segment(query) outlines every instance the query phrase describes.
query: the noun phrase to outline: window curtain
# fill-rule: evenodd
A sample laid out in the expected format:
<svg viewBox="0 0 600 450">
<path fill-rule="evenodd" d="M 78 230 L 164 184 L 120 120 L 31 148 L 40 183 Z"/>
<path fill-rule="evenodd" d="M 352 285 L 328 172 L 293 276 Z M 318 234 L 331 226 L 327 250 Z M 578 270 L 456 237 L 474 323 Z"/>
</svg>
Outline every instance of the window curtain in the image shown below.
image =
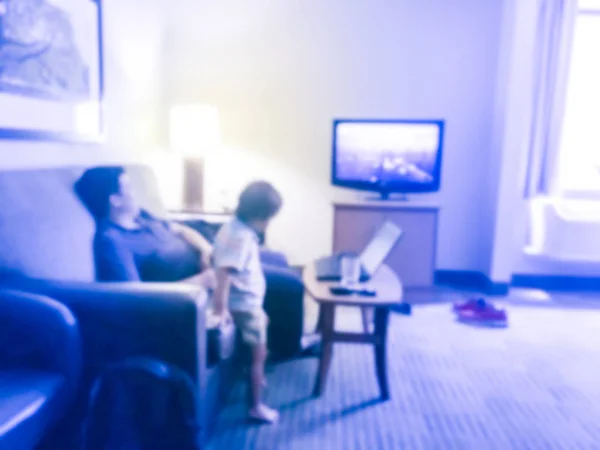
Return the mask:
<svg viewBox="0 0 600 450">
<path fill-rule="evenodd" d="M 537 10 L 535 44 L 532 60 L 534 67 L 531 83 L 531 92 L 533 105 L 531 118 L 525 190 L 525 198 L 529 199 L 539 195 L 547 194 L 551 191 L 558 155 L 564 112 L 573 35 L 578 8 L 578 0 L 532 0 L 537 2 Z"/>
</svg>

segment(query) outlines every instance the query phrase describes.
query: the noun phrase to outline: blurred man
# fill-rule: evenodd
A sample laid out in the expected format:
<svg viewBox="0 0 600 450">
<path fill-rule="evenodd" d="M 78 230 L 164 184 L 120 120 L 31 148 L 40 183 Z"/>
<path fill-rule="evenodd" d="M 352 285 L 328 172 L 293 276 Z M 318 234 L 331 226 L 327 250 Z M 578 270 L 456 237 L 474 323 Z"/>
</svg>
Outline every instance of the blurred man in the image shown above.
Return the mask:
<svg viewBox="0 0 600 450">
<path fill-rule="evenodd" d="M 212 246 L 201 234 L 186 226 L 157 219 L 140 208 L 133 195 L 128 174 L 122 167 L 98 167 L 86 171 L 76 184 L 75 189 L 81 199 L 96 219 L 97 227 L 94 242 L 94 253 L 98 280 L 107 282 L 116 281 L 129 281 L 170 282 L 188 280 L 193 280 L 209 288 L 214 288 L 214 272 L 209 270 Z"/>
</svg>

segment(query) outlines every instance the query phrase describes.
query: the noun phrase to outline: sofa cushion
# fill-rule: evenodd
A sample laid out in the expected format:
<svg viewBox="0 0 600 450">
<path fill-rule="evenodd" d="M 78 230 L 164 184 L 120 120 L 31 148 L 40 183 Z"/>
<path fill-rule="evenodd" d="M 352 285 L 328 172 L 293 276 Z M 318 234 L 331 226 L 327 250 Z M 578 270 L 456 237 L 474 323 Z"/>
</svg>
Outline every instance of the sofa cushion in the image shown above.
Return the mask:
<svg viewBox="0 0 600 450">
<path fill-rule="evenodd" d="M 65 378 L 59 375 L 45 372 L 21 370 L 5 370 L 0 372 L 0 450 L 9 450 L 34 448 L 47 432 L 62 415 L 67 405 L 67 396 L 64 392 L 65 388 Z"/>
<path fill-rule="evenodd" d="M 42 279 L 70 281 L 95 281 L 95 273 L 92 243 L 96 223 L 74 192 L 74 183 L 87 167 L 64 167 L 58 168 L 31 170 L 0 171 L 0 196 L 2 203 L 0 210 L 0 276 L 17 276 Z M 149 167 L 140 165 L 126 167 L 131 176 L 134 191 L 143 207 L 156 214 L 161 215 L 162 209 L 154 174 Z"/>
<path fill-rule="evenodd" d="M 7 172 L 0 172 L 0 196 L 2 203 L 0 210 L 0 267 L 12 274 L 35 278 L 52 279 L 67 279 L 79 281 L 91 281 L 95 278 L 91 242 L 94 231 L 94 221 L 73 192 L 73 183 L 82 171 L 70 169 L 49 169 L 45 170 L 23 170 Z"/>
</svg>

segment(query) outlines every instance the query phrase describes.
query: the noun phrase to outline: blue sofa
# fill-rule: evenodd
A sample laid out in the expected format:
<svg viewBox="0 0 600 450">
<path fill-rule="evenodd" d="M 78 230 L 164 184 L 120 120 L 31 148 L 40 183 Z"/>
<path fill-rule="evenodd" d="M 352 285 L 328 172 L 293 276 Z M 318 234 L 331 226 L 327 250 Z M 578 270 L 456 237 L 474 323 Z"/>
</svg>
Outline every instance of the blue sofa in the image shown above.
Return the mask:
<svg viewBox="0 0 600 450">
<path fill-rule="evenodd" d="M 43 296 L 0 289 L 0 450 L 26 450 L 35 448 L 62 418 L 68 409 L 77 392 L 81 368 L 81 345 L 77 321 L 69 309 L 60 303 Z"/>
<path fill-rule="evenodd" d="M 0 285 L 52 297 L 68 306 L 79 322 L 83 348 L 81 389 L 69 417 L 63 422 L 72 424 L 72 429 L 58 433 L 59 437 L 74 435 L 77 422 L 85 412 L 88 391 L 93 380 L 108 364 L 133 356 L 153 357 L 175 364 L 188 372 L 198 388 L 199 443 L 207 439 L 235 375 L 232 352 L 210 352 L 220 354 L 222 360 L 210 361 L 207 348 L 219 347 L 226 350 L 234 347 L 234 333 L 206 330 L 205 317 L 207 293 L 197 286 L 178 283 L 96 283 L 92 244 L 96 223 L 75 194 L 72 186 L 86 168 L 82 167 L 58 168 L 0 172 L 0 196 L 3 206 L 0 210 Z M 268 289 L 265 309 L 272 315 L 269 333 L 277 351 L 284 357 L 293 355 L 301 348 L 303 287 L 300 279 L 287 268 L 284 257 L 270 254 L 266 263 Z M 155 215 L 163 217 L 169 216 L 160 201 L 155 176 L 149 168 L 144 166 L 127 167 L 133 182 L 133 188 L 143 207 Z M 47 448 L 75 449 L 77 443 L 50 440 Z M 286 326 L 291 313 L 298 315 L 296 326 Z M 221 343 L 208 340 L 220 339 Z"/>
</svg>

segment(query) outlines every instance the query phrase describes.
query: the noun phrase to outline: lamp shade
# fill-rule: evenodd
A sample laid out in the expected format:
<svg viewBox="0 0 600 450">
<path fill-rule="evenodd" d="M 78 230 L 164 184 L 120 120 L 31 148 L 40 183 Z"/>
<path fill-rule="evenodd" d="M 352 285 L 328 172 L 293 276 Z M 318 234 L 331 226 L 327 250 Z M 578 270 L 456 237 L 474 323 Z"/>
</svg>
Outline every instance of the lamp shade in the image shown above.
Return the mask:
<svg viewBox="0 0 600 450">
<path fill-rule="evenodd" d="M 208 150 L 216 147 L 221 144 L 221 137 L 219 116 L 217 108 L 209 105 L 195 104 L 188 104 L 186 105 L 176 105 L 171 108 L 169 114 L 169 128 L 170 148 L 179 153 L 189 156 L 201 156 Z"/>
</svg>

